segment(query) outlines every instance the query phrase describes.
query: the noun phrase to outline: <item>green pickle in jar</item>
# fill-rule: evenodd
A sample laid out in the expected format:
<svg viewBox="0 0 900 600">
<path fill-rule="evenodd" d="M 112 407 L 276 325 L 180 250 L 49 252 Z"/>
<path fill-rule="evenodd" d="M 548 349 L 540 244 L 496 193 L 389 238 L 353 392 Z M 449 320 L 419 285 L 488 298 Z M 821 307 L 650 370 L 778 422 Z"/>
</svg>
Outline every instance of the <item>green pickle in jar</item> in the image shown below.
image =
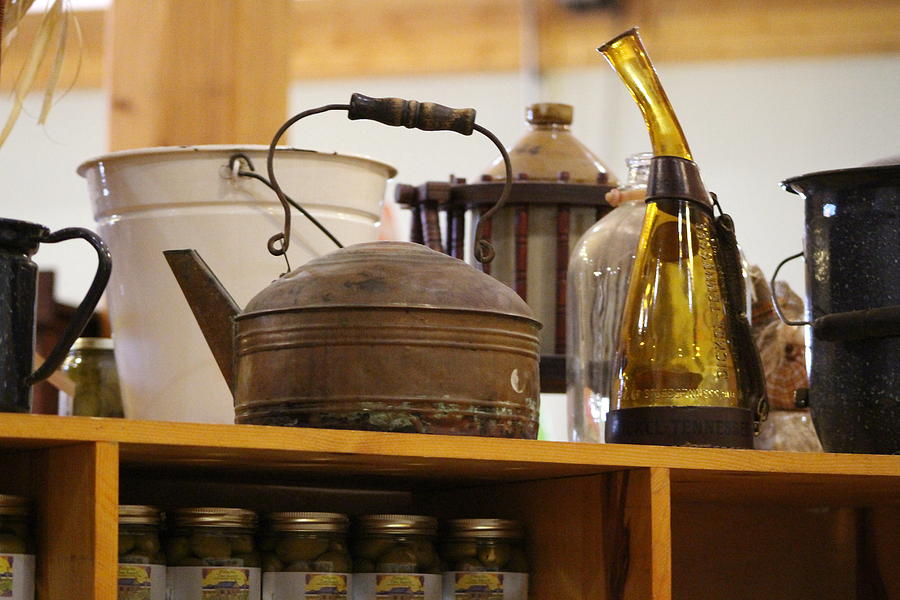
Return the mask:
<svg viewBox="0 0 900 600">
<path fill-rule="evenodd" d="M 114 352 L 113 339 L 84 337 L 76 340 L 60 368 L 75 384 L 74 398 L 63 393 L 60 397 L 59 415 L 68 416 L 124 417 Z"/>
<path fill-rule="evenodd" d="M 347 543 L 349 520 L 346 515 L 335 513 L 311 512 L 278 512 L 267 515 L 265 532 L 260 540 L 263 575 L 263 597 L 287 600 L 303 600 L 310 596 L 327 597 L 331 600 L 348 600 L 352 598 L 351 583 L 352 565 Z"/>
<path fill-rule="evenodd" d="M 415 515 L 388 515 L 364 515 L 356 520 L 357 530 L 352 547 L 354 574 L 354 600 L 374 600 L 389 595 L 399 598 L 406 596 L 423 600 L 439 600 L 441 596 L 441 577 L 442 565 L 434 544 L 437 534 L 437 520 L 432 517 Z"/>
<path fill-rule="evenodd" d="M 443 573 L 443 600 L 482 600 L 486 594 L 499 600 L 528 600 L 528 563 L 524 549 L 524 530 L 520 523 L 511 520 L 491 519 L 458 519 L 447 521 L 439 552 L 446 568 Z"/>
<path fill-rule="evenodd" d="M 160 538 L 161 514 L 158 508 L 142 505 L 119 505 L 118 516 L 118 600 L 166 600 L 166 562 Z"/>
<path fill-rule="evenodd" d="M 16 600 L 34 600 L 35 553 L 31 530 L 31 502 L 25 497 L 0 494 L 0 597 Z"/>
<path fill-rule="evenodd" d="M 168 566 L 167 579 L 168 597 L 174 600 L 192 600 L 198 598 L 217 598 L 218 590 L 228 590 L 242 600 L 259 600 L 261 596 L 261 558 L 255 542 L 257 516 L 253 511 L 237 508 L 200 507 L 178 509 L 168 512 L 168 529 L 165 537 L 164 548 Z"/>
</svg>

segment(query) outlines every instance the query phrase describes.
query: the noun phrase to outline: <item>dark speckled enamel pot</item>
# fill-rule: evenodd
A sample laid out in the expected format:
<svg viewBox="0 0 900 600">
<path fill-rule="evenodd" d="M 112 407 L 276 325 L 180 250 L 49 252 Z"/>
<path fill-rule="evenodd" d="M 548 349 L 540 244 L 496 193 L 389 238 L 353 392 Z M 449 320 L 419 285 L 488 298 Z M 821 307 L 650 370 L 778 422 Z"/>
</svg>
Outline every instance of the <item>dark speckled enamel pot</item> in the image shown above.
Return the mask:
<svg viewBox="0 0 900 600">
<path fill-rule="evenodd" d="M 781 183 L 784 189 L 801 195 L 805 201 L 805 247 L 807 302 L 807 318 L 812 321 L 809 400 L 815 427 L 825 451 L 882 454 L 900 453 L 900 164 L 819 172 L 792 178 Z"/>
</svg>

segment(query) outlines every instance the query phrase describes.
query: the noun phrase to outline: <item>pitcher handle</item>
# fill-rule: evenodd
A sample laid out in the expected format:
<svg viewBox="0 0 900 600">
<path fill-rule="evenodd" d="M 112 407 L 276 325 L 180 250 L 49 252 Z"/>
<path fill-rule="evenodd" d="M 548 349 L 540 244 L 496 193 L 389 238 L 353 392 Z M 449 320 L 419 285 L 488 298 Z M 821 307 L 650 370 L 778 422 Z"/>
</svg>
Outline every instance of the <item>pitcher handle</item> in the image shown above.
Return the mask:
<svg viewBox="0 0 900 600">
<path fill-rule="evenodd" d="M 786 263 L 803 256 L 804 252 L 800 252 L 781 261 L 776 268 L 770 280 L 770 288 L 773 292 L 772 296 L 773 304 L 776 313 L 780 320 L 786 324 L 792 326 L 799 326 L 812 325 L 812 323 L 808 321 L 792 321 L 786 318 L 782 310 L 778 300 L 774 293 L 776 279 L 780 270 Z"/>
<path fill-rule="evenodd" d="M 25 379 L 27 385 L 31 385 L 47 378 L 61 365 L 72 345 L 84 329 L 103 293 L 111 272 L 111 257 L 107 246 L 97 234 L 84 228 L 73 227 L 46 234 L 40 238 L 40 243 L 55 243 L 76 238 L 84 239 L 94 248 L 98 256 L 98 265 L 95 275 L 88 291 L 56 345 L 39 368 Z"/>
</svg>

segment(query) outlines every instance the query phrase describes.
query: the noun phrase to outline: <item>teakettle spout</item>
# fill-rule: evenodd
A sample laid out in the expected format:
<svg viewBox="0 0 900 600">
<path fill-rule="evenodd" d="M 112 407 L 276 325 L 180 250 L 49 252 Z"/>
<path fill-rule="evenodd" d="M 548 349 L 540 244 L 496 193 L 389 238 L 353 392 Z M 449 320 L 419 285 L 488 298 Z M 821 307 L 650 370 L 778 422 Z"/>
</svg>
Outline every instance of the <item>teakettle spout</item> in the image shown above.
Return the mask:
<svg viewBox="0 0 900 600">
<path fill-rule="evenodd" d="M 192 249 L 168 250 L 163 253 L 181 288 L 221 371 L 230 389 L 234 391 L 235 378 L 234 373 L 234 338 L 233 319 L 240 313 L 240 309 L 231 296 L 198 253 Z"/>
</svg>

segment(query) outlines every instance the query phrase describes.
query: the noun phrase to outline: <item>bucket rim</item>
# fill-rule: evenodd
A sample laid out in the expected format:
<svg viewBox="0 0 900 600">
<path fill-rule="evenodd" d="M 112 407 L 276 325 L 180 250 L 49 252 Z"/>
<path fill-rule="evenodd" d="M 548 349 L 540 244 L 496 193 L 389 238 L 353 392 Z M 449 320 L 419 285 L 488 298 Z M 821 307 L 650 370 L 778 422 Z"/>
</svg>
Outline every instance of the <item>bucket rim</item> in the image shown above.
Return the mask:
<svg viewBox="0 0 900 600">
<path fill-rule="evenodd" d="M 832 184 L 844 177 L 854 178 L 853 184 L 861 183 L 860 178 L 872 178 L 877 180 L 886 175 L 895 175 L 900 177 L 900 164 L 883 165 L 824 170 L 791 177 L 780 181 L 781 188 L 791 193 L 800 194 L 799 190 L 795 188 L 804 182 L 813 179 L 821 179 L 831 180 Z"/>
<path fill-rule="evenodd" d="M 194 153 L 215 154 L 230 154 L 238 152 L 268 152 L 269 145 L 247 144 L 207 144 L 205 145 L 192 145 L 160 146 L 120 150 L 93 157 L 81 163 L 76 169 L 77 174 L 85 178 L 87 170 L 97 164 L 136 157 L 162 155 L 173 155 Z M 397 169 L 386 163 L 364 155 L 346 154 L 335 152 L 325 152 L 288 146 L 276 146 L 276 151 L 282 154 L 289 153 L 302 153 L 326 160 L 343 160 L 368 164 L 386 172 L 386 179 L 393 179 L 397 174 Z"/>
</svg>

